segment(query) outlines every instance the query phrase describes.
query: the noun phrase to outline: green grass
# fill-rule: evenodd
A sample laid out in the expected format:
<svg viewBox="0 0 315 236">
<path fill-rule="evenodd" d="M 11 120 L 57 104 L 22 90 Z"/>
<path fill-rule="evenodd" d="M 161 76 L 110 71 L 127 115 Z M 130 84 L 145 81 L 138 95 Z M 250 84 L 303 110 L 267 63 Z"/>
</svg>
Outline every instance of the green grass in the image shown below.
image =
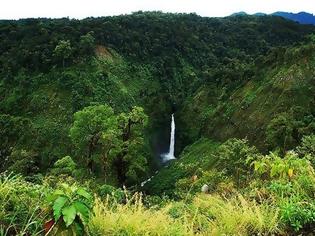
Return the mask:
<svg viewBox="0 0 315 236">
<path fill-rule="evenodd" d="M 169 207 L 158 210 L 152 210 L 144 207 L 141 201 L 141 197 L 136 194 L 132 199 L 129 199 L 130 202 L 124 205 L 120 204 L 108 204 L 108 202 L 102 202 L 97 199 L 93 211 L 94 213 L 89 225 L 91 235 L 106 235 L 125 236 L 148 235 L 156 236 L 160 235 L 171 236 L 180 236 L 191 235 L 188 222 L 184 225 L 182 221 L 173 219 L 167 212 Z"/>
<path fill-rule="evenodd" d="M 126 236 L 147 235 L 157 236 L 160 235 L 171 236 L 176 235 L 180 236 L 207 235 L 272 235 L 281 232 L 281 228 L 278 209 L 265 203 L 258 204 L 254 201 L 250 201 L 239 194 L 229 199 L 225 199 L 216 195 L 206 195 L 202 194 L 195 197 L 192 203 L 174 202 L 170 202 L 164 206 L 158 209 L 149 209 L 143 206 L 141 195 L 136 194 L 125 204 L 109 204 L 109 200 L 104 202 L 96 200 L 93 211 L 94 213 L 90 222 L 89 227 L 91 235 L 122 235 Z"/>
<path fill-rule="evenodd" d="M 225 199 L 221 197 L 213 195 L 201 195 L 196 198 L 194 204 L 198 207 L 199 211 L 202 215 L 210 217 L 208 235 L 272 235 L 280 232 L 281 228 L 280 222 L 279 209 L 271 205 L 264 203 L 258 204 L 254 201 L 247 200 L 241 195 L 239 194 L 229 199 Z"/>
<path fill-rule="evenodd" d="M 20 176 L 9 175 L 1 174 L 0 177 L 0 235 L 26 235 L 30 233 L 33 235 L 42 235 L 42 227 L 46 214 L 41 208 L 45 198 L 45 194 L 47 193 L 47 188 L 42 185 L 38 185 L 27 182 Z"/>
</svg>

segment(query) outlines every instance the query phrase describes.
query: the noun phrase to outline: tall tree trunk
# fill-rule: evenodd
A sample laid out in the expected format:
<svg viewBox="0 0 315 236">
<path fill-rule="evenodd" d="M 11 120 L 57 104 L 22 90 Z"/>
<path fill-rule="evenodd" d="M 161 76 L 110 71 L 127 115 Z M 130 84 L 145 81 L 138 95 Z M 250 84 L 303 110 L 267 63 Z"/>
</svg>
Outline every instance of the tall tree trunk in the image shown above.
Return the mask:
<svg viewBox="0 0 315 236">
<path fill-rule="evenodd" d="M 124 186 L 126 182 L 126 163 L 123 159 L 123 155 L 121 154 L 120 154 L 117 159 L 115 163 L 118 179 L 120 186 Z"/>
<path fill-rule="evenodd" d="M 124 129 L 123 134 L 123 140 L 124 142 L 130 139 L 131 133 L 131 127 L 132 123 L 131 119 L 128 119 L 128 123 L 126 129 Z"/>
<path fill-rule="evenodd" d="M 96 134 L 92 136 L 89 143 L 87 159 L 87 167 L 89 168 L 90 172 L 93 172 L 94 168 L 93 167 L 93 163 L 92 156 L 95 146 L 96 146 L 99 139 L 100 134 L 98 133 L 96 133 Z"/>
<path fill-rule="evenodd" d="M 93 171 L 93 165 L 92 160 L 91 156 L 92 157 L 93 144 L 93 140 L 92 138 L 89 144 L 87 159 L 87 166 L 89 170 L 90 173 L 94 172 Z"/>
</svg>

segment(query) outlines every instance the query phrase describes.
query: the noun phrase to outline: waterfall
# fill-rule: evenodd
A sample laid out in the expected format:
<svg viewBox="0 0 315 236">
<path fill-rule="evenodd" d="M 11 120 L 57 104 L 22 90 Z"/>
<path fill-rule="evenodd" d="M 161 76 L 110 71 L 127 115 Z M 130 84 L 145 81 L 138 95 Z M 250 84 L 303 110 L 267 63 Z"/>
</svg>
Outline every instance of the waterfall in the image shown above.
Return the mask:
<svg viewBox="0 0 315 236">
<path fill-rule="evenodd" d="M 169 152 L 161 155 L 163 163 L 173 159 L 176 159 L 174 155 L 175 148 L 174 150 L 175 144 L 175 123 L 174 114 L 172 114 L 171 129 L 170 137 L 170 141 Z M 145 184 L 151 181 L 158 172 L 157 170 L 155 173 L 155 174 L 146 180 L 140 183 L 141 187 L 144 187 Z"/>
<path fill-rule="evenodd" d="M 174 153 L 175 139 L 175 125 L 174 114 L 172 114 L 171 128 L 170 141 L 169 152 L 167 154 L 163 154 L 162 156 L 163 158 L 163 162 L 169 161 L 170 160 L 175 159 Z"/>
</svg>

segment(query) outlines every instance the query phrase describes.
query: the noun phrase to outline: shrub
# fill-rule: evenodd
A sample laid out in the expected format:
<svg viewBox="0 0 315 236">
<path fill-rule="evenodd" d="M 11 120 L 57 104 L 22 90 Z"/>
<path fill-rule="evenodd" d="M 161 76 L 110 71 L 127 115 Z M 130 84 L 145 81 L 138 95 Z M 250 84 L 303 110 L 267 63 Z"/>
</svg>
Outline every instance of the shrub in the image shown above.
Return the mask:
<svg viewBox="0 0 315 236">
<path fill-rule="evenodd" d="M 311 162 L 314 168 L 315 168 L 315 135 L 308 135 L 310 136 L 305 136 L 302 138 L 302 142 L 301 142 L 300 146 L 297 147 L 297 152 L 301 157 L 307 156 L 308 158 Z"/>
<path fill-rule="evenodd" d="M 21 149 L 14 149 L 11 154 L 9 159 L 12 163 L 8 169 L 6 169 L 10 172 L 13 172 L 17 174 L 28 175 L 34 174 L 39 172 L 38 163 L 35 163 L 38 161 L 38 157 L 36 153 L 37 152 Z"/>
<path fill-rule="evenodd" d="M 253 163 L 255 171 L 258 174 L 259 178 L 263 177 L 270 182 L 266 183 L 269 189 L 278 195 L 276 196 L 281 198 L 287 196 L 291 194 L 307 197 L 305 198 L 314 196 L 315 192 L 315 173 L 309 161 L 305 158 L 300 158 L 295 152 L 291 151 L 286 154 L 283 159 L 275 153 L 271 153 L 258 160 L 254 161 Z"/>
<path fill-rule="evenodd" d="M 98 193 L 101 198 L 111 197 L 115 201 L 119 203 L 122 203 L 125 199 L 127 193 L 126 193 L 121 189 L 113 187 L 114 186 L 103 184 L 105 185 L 101 185 L 98 189 Z"/>
<path fill-rule="evenodd" d="M 293 198 L 289 198 L 285 200 L 280 204 L 280 206 L 281 220 L 288 225 L 293 228 L 294 231 L 298 231 L 304 228 L 310 227 L 310 228 L 315 226 L 315 201 L 311 202 L 307 202 L 299 200 Z"/>
<path fill-rule="evenodd" d="M 241 139 L 243 140 L 232 138 L 234 139 L 230 139 L 220 146 L 217 154 L 219 159 L 219 163 L 218 168 L 222 168 L 225 173 L 230 176 L 234 176 L 238 184 L 238 185 L 248 177 L 248 173 L 250 170 L 248 163 L 248 159 L 253 158 L 258 155 L 257 149 L 253 146 L 249 146 L 247 139 Z"/>
<path fill-rule="evenodd" d="M 267 189 L 275 194 L 275 195 L 283 197 L 288 197 L 293 194 L 295 194 L 295 191 L 293 187 L 291 182 L 283 181 L 272 181 L 268 187 Z"/>
<path fill-rule="evenodd" d="M 64 174 L 69 175 L 73 174 L 73 173 L 76 169 L 76 164 L 72 159 L 70 156 L 66 156 L 56 161 L 53 166 L 52 171 L 51 169 L 52 174 L 57 175 Z"/>
<path fill-rule="evenodd" d="M 62 184 L 60 189 L 58 189 L 52 194 L 47 198 L 48 202 L 50 206 L 50 210 L 53 215 L 53 219 L 45 223 L 45 229 L 46 233 L 51 232 L 58 235 L 64 232 L 70 233 L 70 232 L 74 235 L 83 235 L 86 230 L 85 226 L 87 225 L 90 217 L 92 200 L 92 196 L 84 189 L 75 185 L 70 186 L 66 184 Z"/>
<path fill-rule="evenodd" d="M 268 124 L 266 132 L 266 138 L 267 142 L 272 149 L 279 147 L 280 147 L 282 151 L 288 150 L 289 149 L 293 147 L 296 142 L 294 138 L 293 132 L 294 128 L 292 117 L 287 113 L 281 113 L 272 119 L 270 123 Z"/>
<path fill-rule="evenodd" d="M 266 156 L 260 160 L 254 162 L 255 171 L 261 176 L 263 175 L 267 177 L 265 184 L 270 193 L 274 203 L 280 206 L 280 215 L 282 222 L 295 231 L 303 230 L 313 226 L 315 222 L 314 204 L 315 184 L 315 173 L 309 161 L 305 158 L 300 158 L 294 151 L 289 151 L 283 158 L 273 153 Z"/>
<path fill-rule="evenodd" d="M 278 155 L 276 153 L 272 153 L 252 162 L 255 172 L 261 175 L 266 175 L 270 177 L 268 178 L 279 179 L 292 180 L 299 176 L 307 175 L 313 172 L 313 171 L 308 160 L 304 158 L 299 158 L 297 154 L 293 151 L 291 151 L 286 153 L 283 159 Z"/>
</svg>

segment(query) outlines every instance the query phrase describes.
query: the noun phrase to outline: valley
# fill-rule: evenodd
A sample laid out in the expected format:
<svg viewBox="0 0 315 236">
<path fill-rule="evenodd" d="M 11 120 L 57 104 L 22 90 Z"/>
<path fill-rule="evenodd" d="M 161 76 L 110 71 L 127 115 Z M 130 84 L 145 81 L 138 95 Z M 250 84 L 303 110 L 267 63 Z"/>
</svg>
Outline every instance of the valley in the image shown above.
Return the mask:
<svg viewBox="0 0 315 236">
<path fill-rule="evenodd" d="M 315 226 L 315 26 L 303 25 L 275 15 L 234 15 L 227 17 L 202 17 L 197 15 L 139 11 L 131 14 L 107 17 L 91 17 L 80 20 L 65 18 L 56 19 L 34 18 L 15 20 L 0 20 L 0 235 L 223 235 L 313 235 Z"/>
</svg>

